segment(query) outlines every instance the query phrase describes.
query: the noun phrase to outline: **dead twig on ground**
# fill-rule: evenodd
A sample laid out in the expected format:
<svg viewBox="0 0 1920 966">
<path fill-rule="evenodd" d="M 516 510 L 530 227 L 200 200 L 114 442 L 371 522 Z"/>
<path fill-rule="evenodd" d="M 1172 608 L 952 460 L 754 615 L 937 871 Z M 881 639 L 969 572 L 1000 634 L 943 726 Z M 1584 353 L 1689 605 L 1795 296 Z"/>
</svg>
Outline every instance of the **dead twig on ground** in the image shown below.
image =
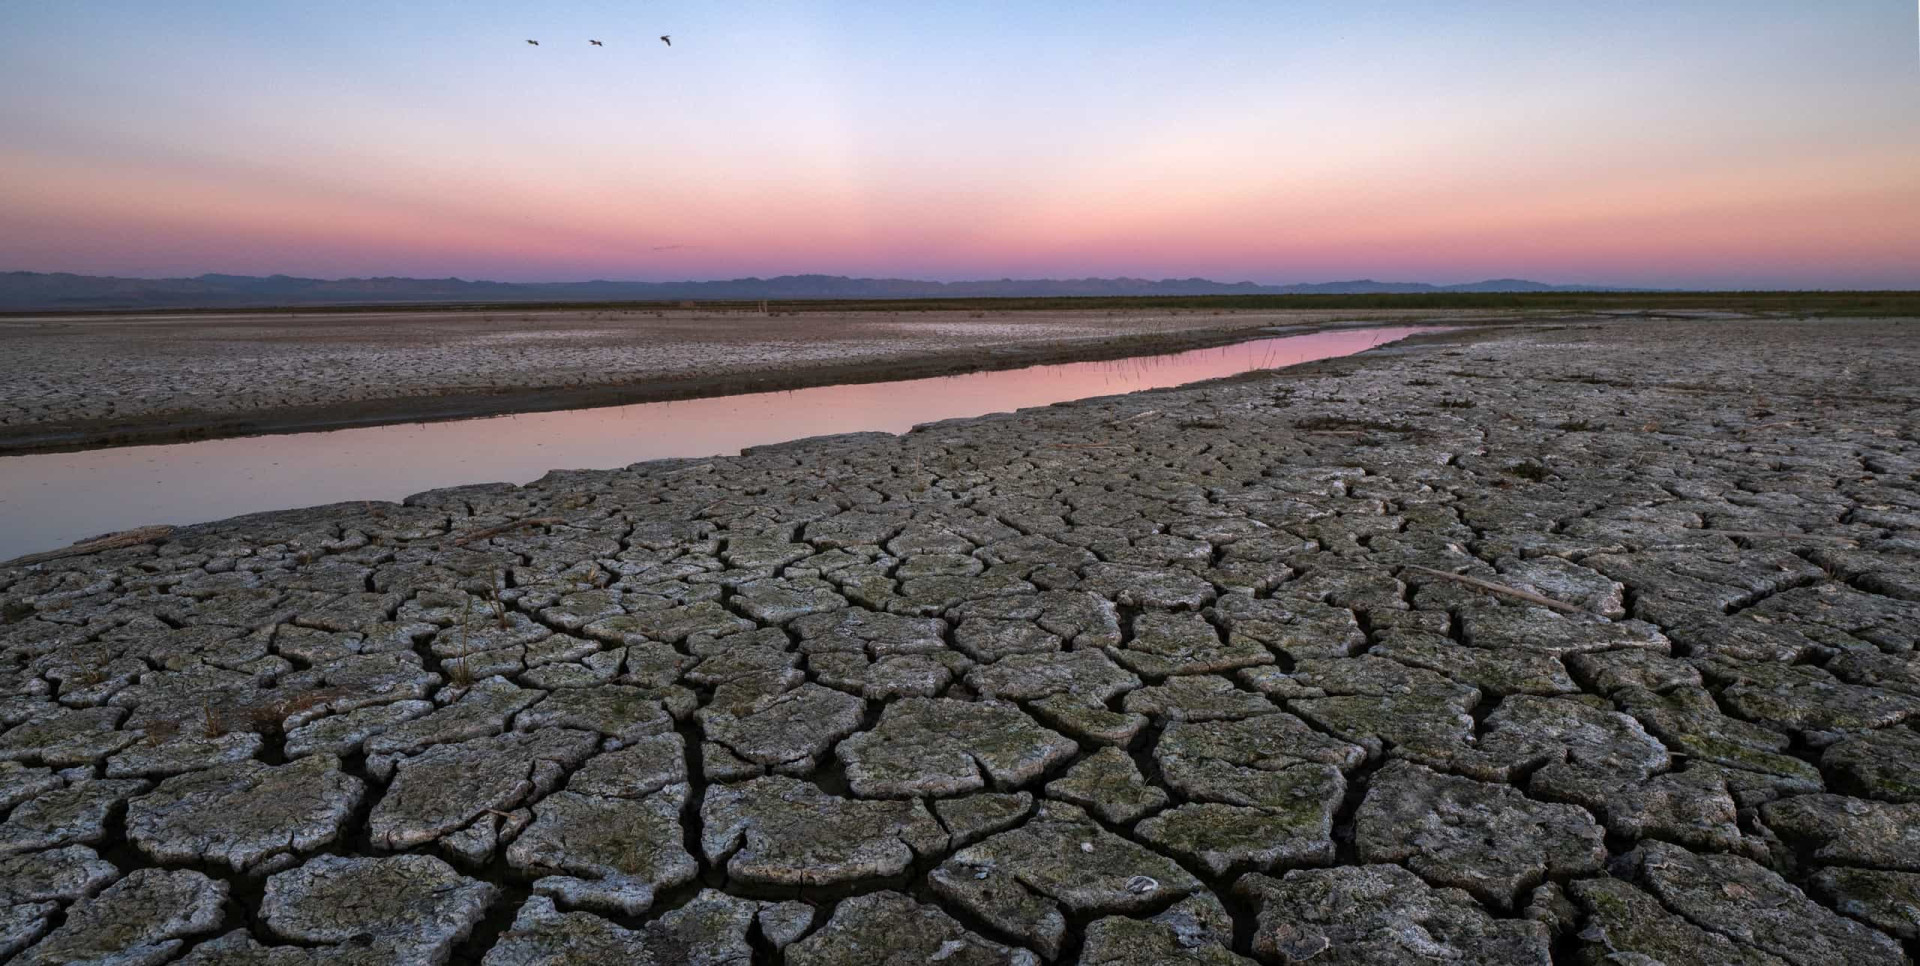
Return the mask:
<svg viewBox="0 0 1920 966">
<path fill-rule="evenodd" d="M 1858 538 L 1812 534 L 1791 531 L 1701 530 L 1697 532 L 1721 536 L 1761 539 L 1801 539 L 1858 544 Z"/>
<path fill-rule="evenodd" d="M 82 541 L 65 548 L 25 555 L 0 564 L 0 566 L 22 566 L 75 556 L 85 555 L 107 550 L 126 548 L 156 542 L 171 534 L 175 528 L 167 525 L 159 525 L 138 528 L 109 534 Z"/>
<path fill-rule="evenodd" d="M 1588 613 L 1584 608 L 1535 593 L 1477 578 L 1409 564 L 1403 568 L 1438 578 L 1460 583 L 1488 592 L 1508 596 L 1540 605 L 1563 613 L 1576 614 Z"/>
<path fill-rule="evenodd" d="M 470 543 L 511 532 L 525 527 L 557 525 L 565 521 L 561 517 L 536 517 L 523 519 L 505 524 L 465 531 L 457 535 L 453 541 L 453 546 L 464 546 Z"/>
</svg>

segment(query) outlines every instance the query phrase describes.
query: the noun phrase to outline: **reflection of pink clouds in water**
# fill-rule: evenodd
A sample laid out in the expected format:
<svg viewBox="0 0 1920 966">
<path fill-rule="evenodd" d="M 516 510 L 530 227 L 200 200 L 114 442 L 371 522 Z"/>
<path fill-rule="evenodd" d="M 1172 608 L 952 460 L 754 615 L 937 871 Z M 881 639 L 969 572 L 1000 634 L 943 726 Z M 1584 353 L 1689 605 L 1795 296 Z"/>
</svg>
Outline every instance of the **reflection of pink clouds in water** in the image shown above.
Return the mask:
<svg viewBox="0 0 1920 966">
<path fill-rule="evenodd" d="M 158 522 L 188 523 L 245 513 L 348 500 L 391 500 L 434 487 L 498 480 L 527 482 L 554 468 L 612 468 L 651 459 L 732 454 L 744 447 L 811 436 L 862 431 L 904 432 L 919 423 L 1168 386 L 1348 354 L 1422 330 L 1401 327 L 1343 330 L 1268 339 L 1159 356 L 1042 366 L 944 377 L 441 422 L 0 458 L 0 560 L 104 532 Z"/>
</svg>

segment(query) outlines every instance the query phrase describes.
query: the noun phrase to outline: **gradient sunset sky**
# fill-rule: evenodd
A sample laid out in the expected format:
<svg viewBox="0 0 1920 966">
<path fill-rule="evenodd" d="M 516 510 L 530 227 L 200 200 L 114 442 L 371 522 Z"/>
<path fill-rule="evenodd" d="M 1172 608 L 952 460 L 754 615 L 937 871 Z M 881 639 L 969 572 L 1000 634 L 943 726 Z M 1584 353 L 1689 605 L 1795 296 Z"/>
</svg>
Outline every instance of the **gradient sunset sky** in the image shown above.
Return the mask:
<svg viewBox="0 0 1920 966">
<path fill-rule="evenodd" d="M 1920 287 L 1920 36 L 1909 0 L 1588 0 L 940 3 L 622 0 L 329 0 L 0 0 L 0 269 L 153 276 L 203 273 L 448 276 L 510 280 L 683 279 L 812 272 L 943 278 L 1127 275 L 1283 282 L 1362 278 L 1450 282 L 1510 275 L 1557 282 L 1686 287 Z"/>
</svg>

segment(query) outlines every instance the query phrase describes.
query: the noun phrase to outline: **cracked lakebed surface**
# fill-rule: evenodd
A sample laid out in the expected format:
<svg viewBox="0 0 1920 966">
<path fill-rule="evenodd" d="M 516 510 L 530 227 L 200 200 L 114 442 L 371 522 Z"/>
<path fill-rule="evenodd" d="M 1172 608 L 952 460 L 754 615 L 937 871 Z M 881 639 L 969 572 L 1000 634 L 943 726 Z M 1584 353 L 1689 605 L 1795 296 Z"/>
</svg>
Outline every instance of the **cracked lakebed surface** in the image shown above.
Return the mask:
<svg viewBox="0 0 1920 966">
<path fill-rule="evenodd" d="M 1582 322 L 1444 336 L 1280 372 L 881 434 L 807 440 L 705 461 L 675 461 L 251 517 L 180 529 L 156 543 L 0 570 L 0 954 L 20 962 L 906 964 L 1903 963 L 1920 936 L 1920 322 Z"/>
</svg>

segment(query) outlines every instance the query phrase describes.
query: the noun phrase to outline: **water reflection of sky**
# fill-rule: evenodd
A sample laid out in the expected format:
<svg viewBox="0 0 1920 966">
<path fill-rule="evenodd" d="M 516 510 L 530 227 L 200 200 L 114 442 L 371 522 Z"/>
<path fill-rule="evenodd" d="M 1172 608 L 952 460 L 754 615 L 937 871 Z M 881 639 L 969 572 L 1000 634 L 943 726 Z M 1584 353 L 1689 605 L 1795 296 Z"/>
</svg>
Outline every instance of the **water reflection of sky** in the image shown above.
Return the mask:
<svg viewBox="0 0 1920 966">
<path fill-rule="evenodd" d="M 0 560 L 106 532 L 155 523 L 184 524 L 258 511 L 358 499 L 393 500 L 434 487 L 489 481 L 529 482 L 553 468 L 613 468 L 648 459 L 733 454 L 743 447 L 818 435 L 863 431 L 903 432 L 920 423 L 1161 387 L 1352 353 L 1417 331 L 1409 328 L 1370 328 L 1273 338 L 1172 354 L 896 381 L 624 406 L 63 453 L 0 457 Z"/>
</svg>

